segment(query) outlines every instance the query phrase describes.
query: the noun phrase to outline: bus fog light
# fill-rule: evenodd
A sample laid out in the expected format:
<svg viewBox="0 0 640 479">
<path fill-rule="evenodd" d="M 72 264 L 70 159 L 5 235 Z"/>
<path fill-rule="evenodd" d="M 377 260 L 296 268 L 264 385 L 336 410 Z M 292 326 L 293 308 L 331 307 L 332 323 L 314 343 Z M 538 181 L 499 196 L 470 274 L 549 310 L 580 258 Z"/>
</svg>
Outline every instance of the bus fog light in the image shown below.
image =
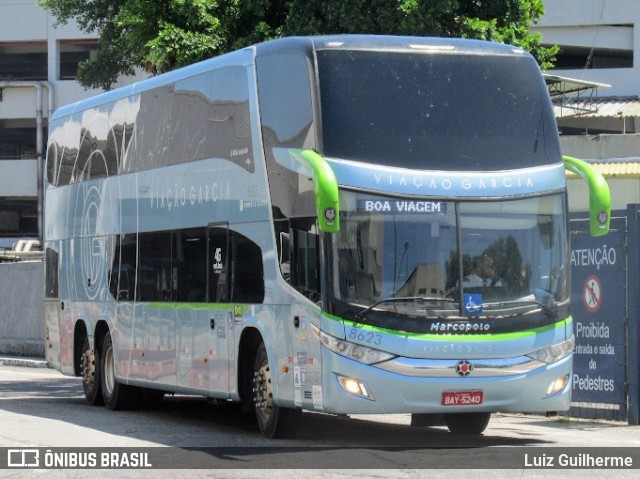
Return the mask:
<svg viewBox="0 0 640 479">
<path fill-rule="evenodd" d="M 353 395 L 364 398 L 370 400 L 374 400 L 374 399 L 368 388 L 365 383 L 354 378 L 339 376 L 338 375 L 338 379 L 341 386 L 345 391 Z"/>
<path fill-rule="evenodd" d="M 561 391 L 565 388 L 567 384 L 569 379 L 569 375 L 564 375 L 553 380 L 549 385 L 547 389 L 546 396 L 549 396 L 557 393 Z"/>
</svg>

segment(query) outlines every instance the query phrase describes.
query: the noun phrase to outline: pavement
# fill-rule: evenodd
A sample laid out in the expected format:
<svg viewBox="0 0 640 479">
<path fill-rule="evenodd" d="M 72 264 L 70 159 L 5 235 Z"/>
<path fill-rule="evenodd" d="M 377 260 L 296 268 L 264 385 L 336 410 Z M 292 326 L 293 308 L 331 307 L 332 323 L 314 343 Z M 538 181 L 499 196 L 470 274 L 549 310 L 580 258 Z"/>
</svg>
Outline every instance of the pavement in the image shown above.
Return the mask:
<svg viewBox="0 0 640 479">
<path fill-rule="evenodd" d="M 11 366 L 27 367 L 36 368 L 46 368 L 48 367 L 45 359 L 40 357 L 31 357 L 0 355 L 0 365 Z"/>
</svg>

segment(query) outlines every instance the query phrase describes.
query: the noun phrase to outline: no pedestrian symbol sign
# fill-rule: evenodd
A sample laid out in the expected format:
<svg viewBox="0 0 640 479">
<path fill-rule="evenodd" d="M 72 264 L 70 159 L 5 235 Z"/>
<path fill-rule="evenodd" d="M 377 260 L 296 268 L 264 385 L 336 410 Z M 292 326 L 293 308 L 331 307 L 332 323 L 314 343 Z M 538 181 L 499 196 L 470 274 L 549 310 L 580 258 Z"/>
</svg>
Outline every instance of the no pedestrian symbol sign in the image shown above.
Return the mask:
<svg viewBox="0 0 640 479">
<path fill-rule="evenodd" d="M 586 308 L 589 312 L 594 313 L 599 310 L 602 303 L 602 288 L 600 279 L 596 275 L 591 275 L 585 280 L 583 291 L 583 301 Z"/>
</svg>

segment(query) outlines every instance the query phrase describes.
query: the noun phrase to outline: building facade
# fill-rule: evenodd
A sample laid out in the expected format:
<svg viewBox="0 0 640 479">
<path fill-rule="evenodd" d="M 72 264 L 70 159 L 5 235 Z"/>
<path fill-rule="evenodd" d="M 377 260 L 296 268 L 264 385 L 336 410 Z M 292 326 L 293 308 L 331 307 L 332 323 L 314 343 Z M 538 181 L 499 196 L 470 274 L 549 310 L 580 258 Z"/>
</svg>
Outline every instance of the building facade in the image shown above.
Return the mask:
<svg viewBox="0 0 640 479">
<path fill-rule="evenodd" d="M 640 203 L 640 71 L 640 2 L 636 0 L 544 0 L 545 15 L 531 30 L 540 32 L 545 44 L 561 46 L 555 67 L 550 73 L 593 84 L 595 88 L 585 88 L 579 92 L 570 92 L 557 99 L 556 113 L 563 154 L 589 160 L 596 163 L 611 185 L 613 209 L 625 209 L 627 204 Z M 582 181 L 569 176 L 570 204 L 571 211 L 582 211 L 588 203 L 586 188 Z"/>
<path fill-rule="evenodd" d="M 101 90 L 86 90 L 76 81 L 77 63 L 94 55 L 98 44 L 97 37 L 81 32 L 75 23 L 57 26 L 55 18 L 37 4 L 37 0 L 0 0 L 0 248 L 10 248 L 19 238 L 38 237 L 38 180 L 46 152 L 46 144 L 48 120 L 55 108 L 98 93 Z M 129 82 L 134 79 L 123 79 L 122 84 Z"/>
</svg>

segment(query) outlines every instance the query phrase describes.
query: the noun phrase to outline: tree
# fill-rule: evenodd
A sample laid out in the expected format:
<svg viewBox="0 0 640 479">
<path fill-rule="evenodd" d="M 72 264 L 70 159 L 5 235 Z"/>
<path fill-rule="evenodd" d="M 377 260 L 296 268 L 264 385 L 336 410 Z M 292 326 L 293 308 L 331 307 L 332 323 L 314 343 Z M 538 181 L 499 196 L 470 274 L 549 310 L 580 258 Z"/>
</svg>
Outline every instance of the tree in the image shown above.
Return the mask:
<svg viewBox="0 0 640 479">
<path fill-rule="evenodd" d="M 340 0 L 92 0 L 40 0 L 40 5 L 48 9 L 61 25 L 74 18 L 82 31 L 99 34 L 100 42 L 96 57 L 81 63 L 78 70 L 78 80 L 83 86 L 109 89 L 120 74 L 132 74 L 136 66 L 153 73 L 163 72 L 258 42 L 286 35 L 309 35 L 339 33 L 363 33 L 476 38 L 507 43 L 524 48 L 534 55 L 543 69 L 551 67 L 558 47 L 543 47 L 539 35 L 530 34 L 529 27 L 543 15 L 542 0 L 351 0 L 347 2 Z"/>
</svg>

